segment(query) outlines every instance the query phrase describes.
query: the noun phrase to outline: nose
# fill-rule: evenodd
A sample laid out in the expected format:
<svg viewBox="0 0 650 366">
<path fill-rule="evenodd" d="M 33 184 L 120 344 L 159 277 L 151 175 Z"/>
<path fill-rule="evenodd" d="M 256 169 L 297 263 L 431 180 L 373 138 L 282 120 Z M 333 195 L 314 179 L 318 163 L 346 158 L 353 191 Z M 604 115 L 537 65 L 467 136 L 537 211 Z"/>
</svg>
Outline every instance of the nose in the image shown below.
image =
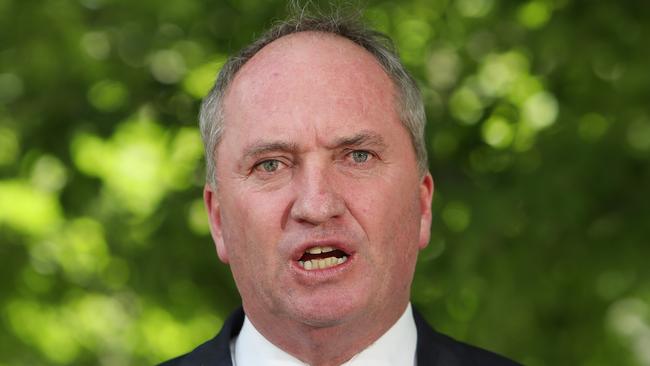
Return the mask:
<svg viewBox="0 0 650 366">
<path fill-rule="evenodd" d="M 311 167 L 302 171 L 298 180 L 296 180 L 295 191 L 296 196 L 290 211 L 290 217 L 297 222 L 306 223 L 313 225 L 320 225 L 325 223 L 329 220 L 343 215 L 345 211 L 345 203 L 343 198 L 338 192 L 337 182 L 334 176 L 336 173 L 328 170 L 326 167 Z"/>
</svg>

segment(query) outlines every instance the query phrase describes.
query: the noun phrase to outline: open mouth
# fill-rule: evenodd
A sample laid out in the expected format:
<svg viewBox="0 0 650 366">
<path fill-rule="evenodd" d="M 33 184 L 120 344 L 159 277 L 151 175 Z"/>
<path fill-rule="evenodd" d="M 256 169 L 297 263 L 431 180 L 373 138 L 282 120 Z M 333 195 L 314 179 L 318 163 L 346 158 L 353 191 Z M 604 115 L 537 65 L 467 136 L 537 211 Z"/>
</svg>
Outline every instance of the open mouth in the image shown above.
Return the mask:
<svg viewBox="0 0 650 366">
<path fill-rule="evenodd" d="M 327 246 L 317 246 L 307 249 L 298 261 L 299 265 L 306 270 L 313 270 L 331 268 L 342 264 L 346 262 L 349 256 L 348 254 L 341 250 Z"/>
</svg>

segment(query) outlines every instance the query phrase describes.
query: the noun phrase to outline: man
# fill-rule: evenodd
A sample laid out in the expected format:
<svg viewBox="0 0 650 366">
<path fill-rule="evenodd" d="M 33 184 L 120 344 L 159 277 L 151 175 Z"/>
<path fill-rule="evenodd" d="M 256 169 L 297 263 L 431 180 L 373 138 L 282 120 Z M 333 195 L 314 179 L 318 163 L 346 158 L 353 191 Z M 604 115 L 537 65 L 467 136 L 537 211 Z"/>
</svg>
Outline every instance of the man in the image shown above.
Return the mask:
<svg viewBox="0 0 650 366">
<path fill-rule="evenodd" d="M 217 337 L 185 355 L 168 362 L 164 365 L 420 365 L 515 365 L 512 361 L 435 333 L 409 305 L 410 289 L 418 252 L 429 243 L 433 181 L 428 171 L 424 135 L 425 116 L 418 89 L 383 36 L 346 20 L 302 18 L 280 24 L 227 62 L 202 106 L 201 128 L 206 148 L 208 180 L 203 193 L 219 258 L 230 266 L 244 307 L 230 317 Z"/>
</svg>

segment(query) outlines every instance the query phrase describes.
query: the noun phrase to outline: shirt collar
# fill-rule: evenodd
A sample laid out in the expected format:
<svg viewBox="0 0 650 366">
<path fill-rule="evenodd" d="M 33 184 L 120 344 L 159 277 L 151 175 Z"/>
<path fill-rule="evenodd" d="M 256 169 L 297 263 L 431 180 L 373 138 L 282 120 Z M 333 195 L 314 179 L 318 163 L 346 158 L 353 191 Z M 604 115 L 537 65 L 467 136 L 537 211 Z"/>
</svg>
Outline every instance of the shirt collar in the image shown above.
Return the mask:
<svg viewBox="0 0 650 366">
<path fill-rule="evenodd" d="M 402 315 L 391 328 L 372 344 L 341 366 L 392 366 L 415 365 L 415 356 L 417 341 L 417 331 L 410 302 Z M 260 334 L 246 316 L 240 333 L 231 346 L 233 366 L 305 366 L 308 365 L 274 345 Z"/>
</svg>

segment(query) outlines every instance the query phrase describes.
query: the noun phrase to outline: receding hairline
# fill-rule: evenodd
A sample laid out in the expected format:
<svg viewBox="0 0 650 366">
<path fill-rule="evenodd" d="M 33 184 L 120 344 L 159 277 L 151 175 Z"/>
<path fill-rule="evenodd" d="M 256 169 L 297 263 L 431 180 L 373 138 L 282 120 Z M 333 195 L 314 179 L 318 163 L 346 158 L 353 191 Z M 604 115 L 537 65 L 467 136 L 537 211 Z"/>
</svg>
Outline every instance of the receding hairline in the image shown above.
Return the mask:
<svg viewBox="0 0 650 366">
<path fill-rule="evenodd" d="M 280 52 L 278 47 L 287 47 L 286 43 L 297 42 L 306 37 L 321 40 L 338 40 L 342 52 L 346 48 L 359 51 L 358 55 L 364 55 L 363 58 L 371 64 L 376 66 L 376 70 L 381 72 L 380 73 L 391 86 L 394 98 L 399 98 L 397 85 L 390 75 L 379 61 L 376 56 L 362 46 L 352 40 L 341 35 L 329 32 L 314 30 L 306 30 L 285 35 L 274 40 L 261 48 L 236 71 L 227 86 L 224 93 L 224 102 L 239 79 L 243 77 L 248 73 L 254 71 L 258 65 L 265 57 L 269 57 L 269 52 Z M 348 53 L 345 58 L 352 59 L 353 55 Z"/>
</svg>

